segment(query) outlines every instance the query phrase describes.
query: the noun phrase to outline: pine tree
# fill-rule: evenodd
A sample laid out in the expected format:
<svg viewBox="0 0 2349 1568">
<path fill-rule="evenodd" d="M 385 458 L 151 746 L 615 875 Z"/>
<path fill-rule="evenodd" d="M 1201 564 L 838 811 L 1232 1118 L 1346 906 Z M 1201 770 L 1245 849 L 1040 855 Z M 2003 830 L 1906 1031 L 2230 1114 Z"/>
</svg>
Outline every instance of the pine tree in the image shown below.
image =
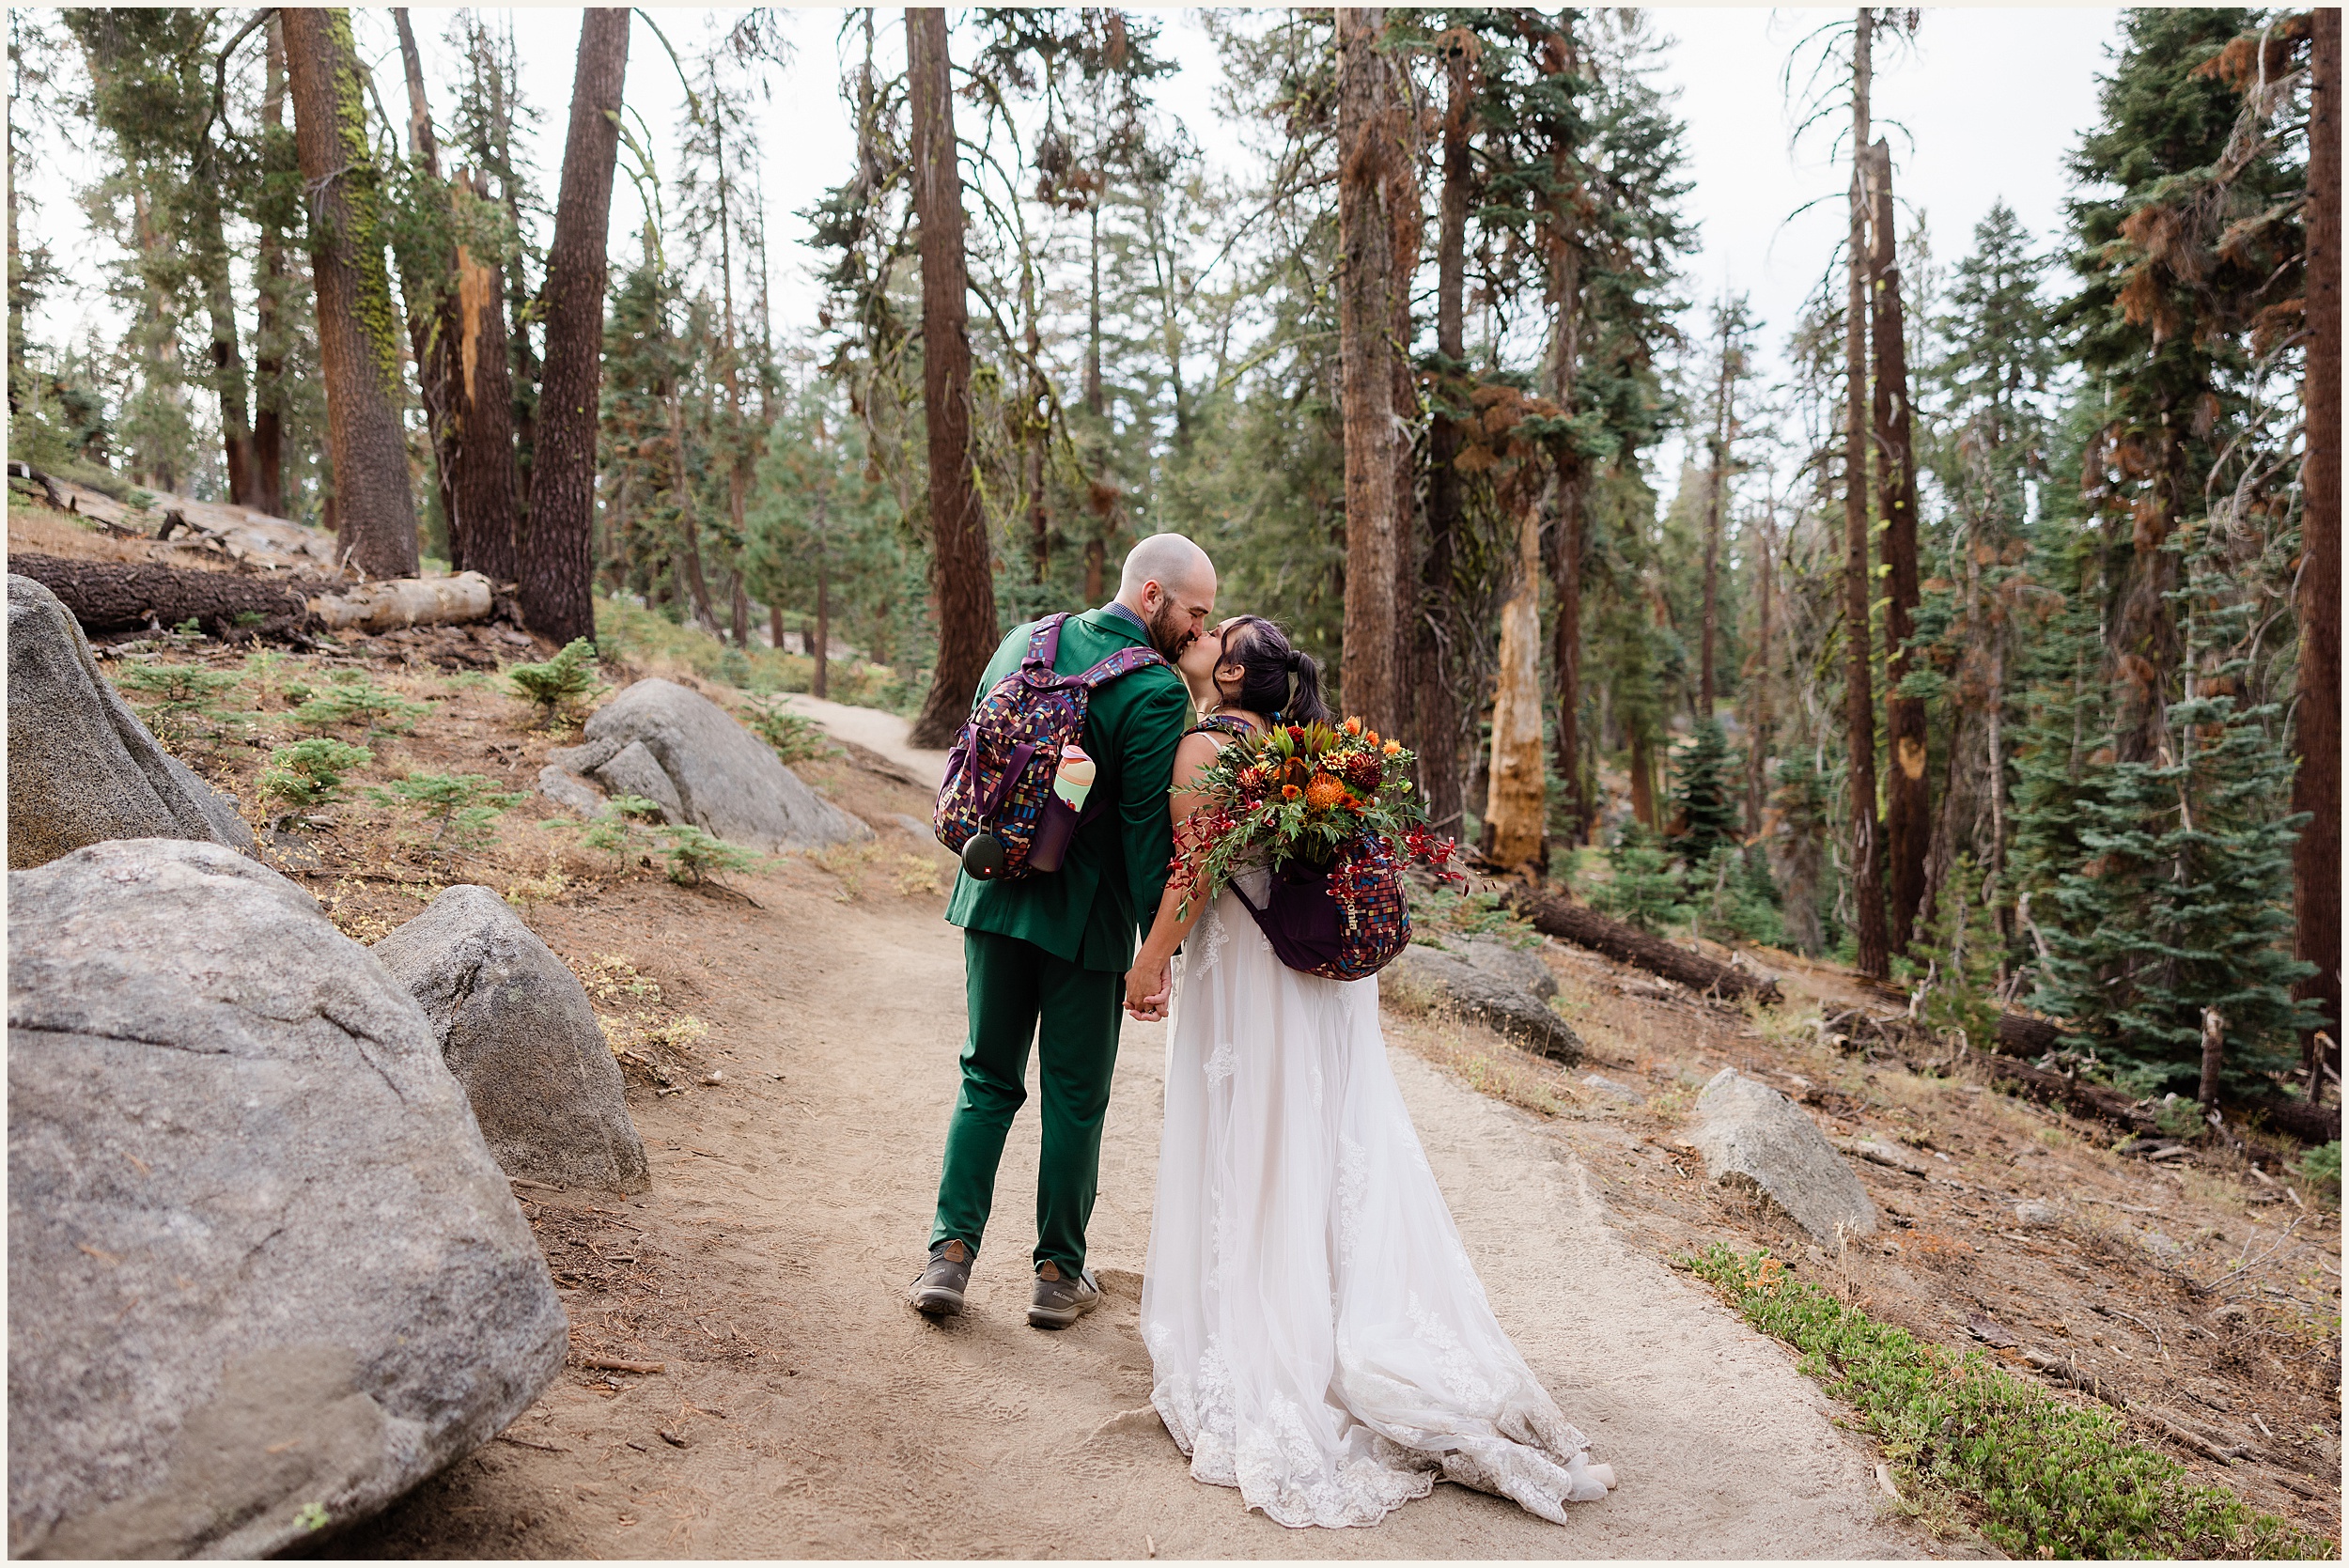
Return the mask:
<svg viewBox="0 0 2349 1568">
<path fill-rule="evenodd" d="M 1678 753 L 1674 766 L 1673 800 L 1678 828 L 1671 842 L 1684 863 L 1693 869 L 1704 865 L 1716 849 L 1735 845 L 1738 815 L 1736 769 L 1719 722 L 1707 716 L 1698 722 L 1687 745 Z"/>
</svg>

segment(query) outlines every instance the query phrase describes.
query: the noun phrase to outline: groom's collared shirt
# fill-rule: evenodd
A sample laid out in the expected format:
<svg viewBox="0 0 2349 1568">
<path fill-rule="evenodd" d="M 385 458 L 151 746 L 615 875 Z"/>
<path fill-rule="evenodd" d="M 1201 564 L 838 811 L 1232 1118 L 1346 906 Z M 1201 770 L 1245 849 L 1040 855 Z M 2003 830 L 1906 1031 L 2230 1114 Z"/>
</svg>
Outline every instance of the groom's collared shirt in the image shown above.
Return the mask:
<svg viewBox="0 0 2349 1568">
<path fill-rule="evenodd" d="M 945 918 L 957 926 L 1019 938 L 1085 969 L 1121 972 L 1130 967 L 1138 924 L 1154 915 L 1164 889 L 1173 845 L 1168 796 L 1175 750 L 1189 724 L 1190 697 L 1181 678 L 1170 666 L 1152 666 L 1097 687 L 1089 701 L 1083 745 L 1097 764 L 1096 792 L 1113 803 L 1078 831 L 1060 870 L 1003 882 L 979 882 L 958 872 Z M 1072 617 L 1064 625 L 1053 668 L 1061 675 L 1080 674 L 1125 645 L 1150 645 L 1146 626 L 1126 607 L 1113 603 Z M 978 698 L 1019 666 L 1035 626 L 1029 622 L 1014 629 L 999 647 L 978 687 Z"/>
</svg>

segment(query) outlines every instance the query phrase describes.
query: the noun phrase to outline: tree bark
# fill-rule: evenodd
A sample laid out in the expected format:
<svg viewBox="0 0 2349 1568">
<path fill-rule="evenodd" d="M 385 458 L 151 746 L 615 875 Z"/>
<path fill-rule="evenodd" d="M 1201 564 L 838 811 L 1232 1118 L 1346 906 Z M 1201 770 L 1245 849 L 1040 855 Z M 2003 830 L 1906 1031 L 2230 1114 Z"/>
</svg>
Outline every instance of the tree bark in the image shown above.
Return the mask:
<svg viewBox="0 0 2349 1568">
<path fill-rule="evenodd" d="M 216 636 L 241 629 L 239 617 L 257 617 L 270 633 L 299 628 L 307 621 L 306 594 L 336 592 L 350 585 L 322 578 L 254 577 L 233 572 L 175 567 L 159 563 L 95 561 L 10 551 L 6 562 L 8 572 L 33 579 L 50 589 L 90 635 L 141 630 L 153 625 L 176 626 L 193 617 Z"/>
<path fill-rule="evenodd" d="M 1917 490 L 1902 299 L 1889 143 L 1879 138 L 1873 147 L 1872 324 L 1875 371 L 1872 410 L 1887 576 L 1886 668 L 1888 738 L 1892 765 L 1887 785 L 1886 846 L 1889 858 L 1889 940 L 1893 951 L 1906 950 L 1922 906 L 1932 827 L 1925 706 L 1922 699 L 1900 695 L 1898 690 L 1909 668 L 1908 644 L 1921 597 L 1918 549 Z"/>
<path fill-rule="evenodd" d="M 1411 432 L 1418 423 L 1418 373 L 1408 350 L 1416 336 L 1411 315 L 1412 282 L 1418 271 L 1425 223 L 1423 193 L 1418 175 L 1425 146 L 1413 81 L 1408 70 L 1393 70 L 1390 75 L 1394 102 L 1386 194 L 1392 251 L 1389 270 L 1391 404 L 1399 426 L 1393 442 L 1394 537 L 1388 639 L 1393 671 L 1387 733 L 1416 749 L 1421 744 L 1410 669 L 1417 640 L 1413 632 L 1420 616 L 1418 558 L 1420 498 L 1418 444 Z"/>
<path fill-rule="evenodd" d="M 927 447 L 932 590 L 937 605 L 939 645 L 930 690 L 910 739 L 916 747 L 945 748 L 963 722 L 998 636 L 988 538 L 980 505 L 971 447 L 971 372 L 963 206 L 953 119 L 947 26 L 942 8 L 906 10 L 912 130 L 911 164 L 922 276 L 924 403 Z"/>
<path fill-rule="evenodd" d="M 294 8 L 281 10 L 301 169 L 307 193 L 319 348 L 328 411 L 328 444 L 334 476 L 336 529 L 342 555 L 373 577 L 412 577 L 418 565 L 416 519 L 400 422 L 402 396 L 397 321 L 383 258 L 382 182 L 367 140 L 364 85 L 345 10 Z"/>
<path fill-rule="evenodd" d="M 530 480 L 529 524 L 523 551 L 521 600 L 525 623 L 559 644 L 595 635 L 592 586 L 593 520 L 609 213 L 631 16 L 627 9 L 598 8 L 585 11 L 577 54 L 568 129 L 545 290 L 546 355 Z"/>
<path fill-rule="evenodd" d="M 1473 36 L 1462 28 L 1443 39 L 1449 93 L 1442 128 L 1443 183 L 1439 200 L 1436 345 L 1442 364 L 1430 424 L 1426 551 L 1421 565 L 1414 706 L 1421 789 L 1432 827 L 1456 835 L 1464 817 L 1461 768 L 1462 715 L 1449 663 L 1449 637 L 1455 627 L 1453 574 L 1465 518 L 1463 488 L 1455 463 L 1463 445 L 1460 422 L 1448 411 L 1465 400 L 1468 385 L 1464 364 L 1465 234 L 1473 178 L 1470 141 L 1475 67 Z"/>
<path fill-rule="evenodd" d="M 1719 364 L 1709 458 L 1703 564 L 1700 686 L 1698 719 L 1710 721 L 1716 714 L 1716 651 L 1718 618 L 1718 564 L 1731 431 L 1734 371 L 1732 334 L 1734 320 L 1725 300 L 1719 313 Z"/>
<path fill-rule="evenodd" d="M 1394 475 L 1397 442 L 1394 401 L 1392 181 L 1397 107 L 1392 65 L 1378 48 L 1386 26 L 1384 8 L 1344 8 L 1336 11 L 1340 261 L 1339 302 L 1346 546 L 1342 648 L 1343 706 L 1371 727 L 1392 734 L 1398 717 L 1394 588 L 1398 552 Z"/>
<path fill-rule="evenodd" d="M 1870 609 L 1868 467 L 1869 413 L 1865 345 L 1865 305 L 1869 259 L 1863 168 L 1867 154 L 1873 14 L 1864 8 L 1858 12 L 1854 56 L 1853 133 L 1854 166 L 1850 188 L 1845 336 L 1846 411 L 1844 496 L 1845 544 L 1844 613 L 1847 659 L 1846 704 L 1857 963 L 1860 973 L 1881 979 L 1890 973 L 1876 800 Z"/>
<path fill-rule="evenodd" d="M 1562 443 L 1555 456 L 1555 521 L 1550 567 L 1557 606 L 1552 660 L 1556 709 L 1555 752 L 1557 770 L 1570 791 L 1569 816 L 1578 825 L 1577 843 L 1587 841 L 1597 812 L 1584 788 L 1579 731 L 1581 644 L 1579 589 L 1583 549 L 1580 508 L 1585 480 L 1580 459 Z M 1569 186 L 1575 151 L 1562 126 L 1551 131 L 1549 153 L 1554 189 L 1548 198 L 1545 238 L 1554 316 L 1550 397 L 1567 417 L 1574 413 L 1582 292 L 1581 246 Z M 1547 75 L 1563 75 L 1575 70 L 1576 58 L 1569 21 L 1544 35 L 1540 47 L 1541 68 Z"/>
<path fill-rule="evenodd" d="M 499 583 L 519 582 L 520 564 L 512 372 L 504 305 L 503 267 L 477 259 L 460 243 L 456 252 L 456 334 L 450 411 L 454 440 L 452 538 L 458 569 L 477 569 Z M 457 182 L 480 202 L 490 197 L 485 174 L 459 172 Z"/>
<path fill-rule="evenodd" d="M 284 474 L 283 309 L 288 285 L 284 256 L 284 238 L 272 203 L 260 203 L 256 276 L 255 390 L 252 451 L 255 507 L 272 516 L 287 516 Z M 272 14 L 266 24 L 266 58 L 260 131 L 265 177 L 274 158 L 283 156 L 283 121 L 285 92 L 285 52 L 281 14 Z"/>
<path fill-rule="evenodd" d="M 1750 690 L 1752 696 L 1752 720 L 1748 750 L 1746 826 L 1749 839 L 1760 836 L 1767 792 L 1766 763 L 1772 722 L 1769 701 L 1773 628 L 1775 495 L 1771 495 L 1762 520 L 1757 559 L 1758 630 Z"/>
<path fill-rule="evenodd" d="M 830 613 L 829 593 L 829 569 L 819 561 L 817 567 L 816 618 L 810 652 L 814 662 L 812 694 L 820 699 L 828 697 Z"/>
<path fill-rule="evenodd" d="M 2299 764 L 2295 780 L 2293 808 L 2312 814 L 2294 849 L 2295 955 L 2319 971 L 2295 985 L 2295 995 L 2320 1003 L 2324 1032 L 2338 1043 L 2341 1028 L 2340 878 L 2341 835 L 2341 10 L 2320 7 L 2313 13 L 2306 272 L 2307 349 L 2302 556 L 2296 606 L 2301 638 L 2295 733 Z M 2326 1052 L 2314 1030 L 2303 1036 L 2310 1101 L 2321 1093 Z"/>
<path fill-rule="evenodd" d="M 1498 689 L 1492 722 L 1492 759 L 1485 817 L 1486 858 L 1513 874 L 1528 870 L 1535 882 L 1545 874 L 1546 787 L 1543 749 L 1539 607 L 1541 574 L 1539 510 L 1529 503 L 1520 520 L 1517 586 L 1502 609 Z"/>
<path fill-rule="evenodd" d="M 438 251 L 410 246 L 398 256 L 410 335 L 433 461 L 433 484 L 449 534 L 452 562 L 459 559 L 459 536 L 462 525 L 456 508 L 453 479 L 456 441 L 451 415 L 458 369 L 452 355 L 459 334 L 456 293 L 457 263 L 453 249 Z M 411 156 L 420 176 L 420 188 L 440 196 L 442 190 L 439 159 L 420 58 L 406 8 L 395 8 L 392 12 L 399 43 L 408 99 Z"/>
<path fill-rule="evenodd" d="M 1542 932 L 1673 981 L 1703 993 L 1733 1001 L 1750 997 L 1769 1005 L 1783 1000 L 1775 982 L 1710 959 L 1556 894 L 1544 893 L 1519 884 L 1505 884 L 1499 890 L 1501 903 Z"/>
</svg>

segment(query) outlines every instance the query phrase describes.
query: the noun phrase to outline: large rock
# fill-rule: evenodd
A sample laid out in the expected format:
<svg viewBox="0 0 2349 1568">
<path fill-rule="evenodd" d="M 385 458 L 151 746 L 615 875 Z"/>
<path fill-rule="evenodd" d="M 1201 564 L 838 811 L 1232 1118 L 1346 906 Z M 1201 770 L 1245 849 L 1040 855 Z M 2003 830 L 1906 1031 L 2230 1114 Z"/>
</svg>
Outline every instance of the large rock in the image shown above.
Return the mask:
<svg viewBox="0 0 2349 1568">
<path fill-rule="evenodd" d="M 1696 1107 L 1702 1120 L 1694 1140 L 1711 1180 L 1757 1188 L 1817 1239 L 1833 1243 L 1840 1224 L 1845 1234 L 1866 1236 L 1877 1230 L 1877 1213 L 1862 1186 L 1815 1124 L 1785 1095 L 1725 1067 L 1701 1091 Z"/>
<path fill-rule="evenodd" d="M 624 747 L 594 770 L 594 775 L 613 796 L 633 796 L 651 800 L 661 808 L 665 820 L 675 824 L 692 821 L 678 791 L 652 753 L 642 741 L 634 741 Z"/>
<path fill-rule="evenodd" d="M 377 1509 L 499 1432 L 552 1381 L 566 1354 L 567 1322 L 542 1256 L 414 1000 L 366 950 L 338 933 L 308 895 L 263 866 L 210 844 L 150 838 L 101 844 L 8 878 L 8 1495 L 12 1555 L 92 1557 L 263 1556 Z"/>
<path fill-rule="evenodd" d="M 459 885 L 445 889 L 424 912 L 377 942 L 371 951 L 421 1004 L 450 1069 L 463 1087 L 490 1154 L 508 1174 L 569 1187 L 641 1191 L 650 1184 L 647 1158 L 626 1107 L 623 1079 L 581 982 L 496 893 L 482 886 Z"/>
<path fill-rule="evenodd" d="M 673 816 L 731 842 L 769 852 L 868 840 L 875 836 L 868 826 L 822 799 L 782 764 L 771 749 L 708 698 L 657 676 L 631 683 L 585 722 L 585 744 L 552 753 L 551 761 L 569 772 L 595 776 L 616 792 L 622 789 L 661 801 Z M 619 764 L 620 777 L 610 767 L 638 745 L 646 755 Z M 639 765 L 648 761 L 668 787 L 665 794 Z"/>
<path fill-rule="evenodd" d="M 1412 943 L 1390 964 L 1384 974 L 1425 994 L 1431 1001 L 1474 1018 L 1537 1053 L 1570 1063 L 1580 1061 L 1585 1047 L 1574 1031 L 1546 1004 L 1545 995 L 1556 992 L 1555 981 L 1534 955 L 1517 952 L 1499 942 L 1480 939 L 1460 942 L 1457 952 Z M 1548 994 L 1534 989 L 1543 981 L 1548 981 Z M 1525 966 L 1540 971 L 1538 980 Z"/>
<path fill-rule="evenodd" d="M 231 803 L 164 750 L 101 674 L 76 621 L 49 589 L 24 576 L 8 577 L 8 865 L 13 871 L 44 864 L 86 845 L 113 839 L 169 837 L 214 842 L 251 854 L 257 853 L 253 835 Z"/>
</svg>

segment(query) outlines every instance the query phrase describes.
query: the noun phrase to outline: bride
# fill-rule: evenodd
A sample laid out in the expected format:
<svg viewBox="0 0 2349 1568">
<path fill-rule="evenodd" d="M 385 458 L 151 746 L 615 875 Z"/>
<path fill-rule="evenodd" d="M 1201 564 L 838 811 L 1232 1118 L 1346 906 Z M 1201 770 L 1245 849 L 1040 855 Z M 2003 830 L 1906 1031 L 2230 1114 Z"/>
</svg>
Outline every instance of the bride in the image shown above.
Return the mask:
<svg viewBox="0 0 2349 1568">
<path fill-rule="evenodd" d="M 1384 1054 L 1376 979 L 1338 982 L 1285 969 L 1231 891 L 1201 890 L 1186 912 L 1171 890 L 1128 977 L 1128 1010 L 1140 1020 L 1166 1017 L 1173 992 L 1161 1155 L 1141 1322 L 1154 1366 L 1153 1402 L 1199 1481 L 1238 1488 L 1245 1503 L 1287 1527 L 1369 1525 L 1444 1479 L 1507 1497 L 1544 1518 L 1563 1523 L 1563 1502 L 1602 1499 L 1615 1479 L 1564 1418 L 1495 1320 L 1413 1129 Z M 1177 751 L 1172 810 L 1178 824 L 1201 803 L 1184 785 L 1235 737 L 1282 723 L 1329 720 L 1315 665 L 1265 619 L 1240 615 L 1202 635 L 1179 662 L 1207 717 Z M 1268 872 L 1242 871 L 1239 886 L 1262 907 Z M 1168 978 L 1174 950 L 1189 937 L 1178 985 Z"/>
</svg>

